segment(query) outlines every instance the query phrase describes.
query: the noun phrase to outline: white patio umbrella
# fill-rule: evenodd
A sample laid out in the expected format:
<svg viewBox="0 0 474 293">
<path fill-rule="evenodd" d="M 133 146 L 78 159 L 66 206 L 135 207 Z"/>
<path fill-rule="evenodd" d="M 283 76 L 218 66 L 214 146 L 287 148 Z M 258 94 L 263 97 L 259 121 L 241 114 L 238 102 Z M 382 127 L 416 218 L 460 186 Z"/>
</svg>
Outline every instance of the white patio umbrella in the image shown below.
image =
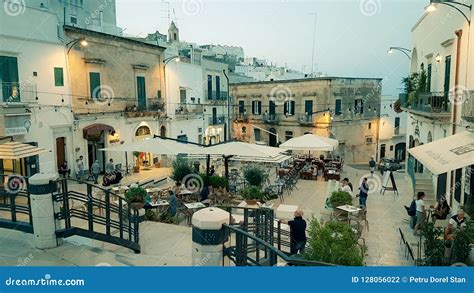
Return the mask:
<svg viewBox="0 0 474 293">
<path fill-rule="evenodd" d="M 178 141 L 159 138 L 150 138 L 138 142 L 134 142 L 126 143 L 120 145 L 102 149 L 100 149 L 101 151 L 114 152 L 142 152 L 159 154 L 164 155 L 192 154 L 193 154 L 203 148 L 195 145 L 179 142 Z"/>
<path fill-rule="evenodd" d="M 302 151 L 334 151 L 336 147 L 338 147 L 339 143 L 337 140 L 312 134 L 307 134 L 302 136 L 291 139 L 280 145 L 280 148 L 289 150 Z"/>
<path fill-rule="evenodd" d="M 213 156 L 217 155 L 222 156 L 235 156 L 253 158 L 270 158 L 278 156 L 286 151 L 281 149 L 265 146 L 241 142 L 230 142 L 226 143 L 215 145 L 200 149 L 196 154 L 203 155 L 209 155 Z"/>
<path fill-rule="evenodd" d="M 0 144 L 0 159 L 10 159 L 12 160 L 21 159 L 38 155 L 43 153 L 48 152 L 48 150 L 31 145 L 18 142 L 9 142 Z"/>
</svg>

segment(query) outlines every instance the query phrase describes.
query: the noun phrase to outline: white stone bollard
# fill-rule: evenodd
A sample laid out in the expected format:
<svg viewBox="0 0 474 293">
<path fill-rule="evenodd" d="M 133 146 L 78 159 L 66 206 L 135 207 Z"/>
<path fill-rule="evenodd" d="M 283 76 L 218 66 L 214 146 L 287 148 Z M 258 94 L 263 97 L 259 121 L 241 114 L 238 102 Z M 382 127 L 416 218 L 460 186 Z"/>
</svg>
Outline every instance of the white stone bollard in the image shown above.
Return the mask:
<svg viewBox="0 0 474 293">
<path fill-rule="evenodd" d="M 48 174 L 38 173 L 29 178 L 29 188 L 33 226 L 35 238 L 35 247 L 41 249 L 45 249 L 57 247 L 59 244 L 56 237 L 56 227 L 55 212 L 52 194 L 56 190 L 57 186 L 55 181 L 58 177 L 54 174 Z"/>
<path fill-rule="evenodd" d="M 223 245 L 228 239 L 227 231 L 223 228 L 223 224 L 229 224 L 229 220 L 230 214 L 222 209 L 210 207 L 197 211 L 192 218 L 192 239 L 193 241 L 192 266 L 223 266 Z"/>
</svg>

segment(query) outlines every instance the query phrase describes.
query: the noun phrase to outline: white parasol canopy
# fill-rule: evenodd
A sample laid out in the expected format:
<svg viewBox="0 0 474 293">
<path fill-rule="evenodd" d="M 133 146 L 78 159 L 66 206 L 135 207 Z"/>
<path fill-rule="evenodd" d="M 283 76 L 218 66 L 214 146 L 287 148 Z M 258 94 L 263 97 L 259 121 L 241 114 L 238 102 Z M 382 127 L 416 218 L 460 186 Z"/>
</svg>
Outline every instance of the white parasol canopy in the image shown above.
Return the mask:
<svg viewBox="0 0 474 293">
<path fill-rule="evenodd" d="M 328 138 L 312 134 L 307 134 L 302 136 L 291 139 L 280 145 L 280 149 L 281 148 L 289 150 L 302 151 L 333 151 L 337 148 L 339 144 L 338 140 Z"/>
<path fill-rule="evenodd" d="M 409 149 L 409 153 L 412 155 L 434 174 L 437 175 L 468 166 L 474 164 L 474 132 L 462 132 L 430 143 Z"/>
<path fill-rule="evenodd" d="M 252 158 L 272 158 L 280 155 L 286 151 L 284 150 L 273 147 L 264 146 L 253 144 L 241 142 L 229 142 L 227 143 L 219 144 L 200 149 L 197 153 L 193 154 L 200 155 L 209 155 L 230 156 L 234 156 Z"/>
<path fill-rule="evenodd" d="M 143 152 L 159 154 L 166 155 L 193 154 L 197 152 L 202 148 L 198 146 L 192 144 L 188 144 L 184 142 L 178 142 L 178 141 L 159 138 L 150 138 L 138 142 L 134 142 L 126 143 L 117 146 L 101 149 L 101 151 L 116 152 Z"/>
<path fill-rule="evenodd" d="M 17 142 L 8 142 L 6 143 L 0 144 L 0 159 L 9 159 L 14 160 L 29 157 L 35 156 L 49 151 L 45 149 L 41 148 L 28 144 Z"/>
</svg>

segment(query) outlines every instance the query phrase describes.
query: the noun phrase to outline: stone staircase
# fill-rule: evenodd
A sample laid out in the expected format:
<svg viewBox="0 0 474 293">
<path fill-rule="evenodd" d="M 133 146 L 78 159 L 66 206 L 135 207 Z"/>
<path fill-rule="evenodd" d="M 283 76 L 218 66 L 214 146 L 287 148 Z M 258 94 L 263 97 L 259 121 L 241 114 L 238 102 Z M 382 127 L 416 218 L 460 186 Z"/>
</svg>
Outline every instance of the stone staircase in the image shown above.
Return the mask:
<svg viewBox="0 0 474 293">
<path fill-rule="evenodd" d="M 421 192 L 421 191 L 425 193 L 425 202 L 428 207 L 431 205 L 436 205 L 436 196 L 434 187 L 432 179 L 430 175 L 424 174 L 416 174 L 415 195 L 419 192 Z"/>
</svg>

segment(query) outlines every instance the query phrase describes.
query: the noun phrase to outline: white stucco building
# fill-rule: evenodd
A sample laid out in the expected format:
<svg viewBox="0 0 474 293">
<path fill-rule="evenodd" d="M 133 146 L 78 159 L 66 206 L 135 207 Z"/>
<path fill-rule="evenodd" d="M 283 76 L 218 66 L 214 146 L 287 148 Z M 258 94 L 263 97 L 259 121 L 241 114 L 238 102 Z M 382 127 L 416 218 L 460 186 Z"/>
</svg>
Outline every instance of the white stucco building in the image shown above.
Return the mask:
<svg viewBox="0 0 474 293">
<path fill-rule="evenodd" d="M 469 65 L 474 57 L 474 47 L 468 44 L 473 40 L 473 32 L 469 28 L 468 22 L 462 14 L 447 5 L 438 4 L 433 11 L 424 13 L 412 29 L 411 59 L 410 74 L 424 72 L 426 85 L 416 93 L 401 96 L 401 107 L 408 113 L 407 122 L 407 144 L 408 148 L 425 144 L 466 131 L 471 124 L 473 114 L 472 109 L 473 99 L 468 99 L 474 87 L 474 72 L 473 67 Z M 414 167 L 406 169 L 408 173 L 414 170 L 412 177 L 416 177 L 416 182 L 424 182 L 427 178 L 431 179 L 432 185 L 428 190 L 437 197 L 446 196 L 452 205 L 456 207 L 472 201 L 472 190 L 473 183 L 472 176 L 465 176 L 469 171 L 471 167 L 463 168 L 442 174 L 436 175 L 432 174 L 427 166 L 423 165 L 412 158 Z M 471 11 L 460 4 L 455 6 L 465 13 L 467 18 L 471 19 Z M 470 6 L 474 1 L 469 0 L 462 2 Z M 423 190 L 418 185 L 415 190 Z"/>
<path fill-rule="evenodd" d="M 379 137 L 379 158 L 393 158 L 399 161 L 405 161 L 406 157 L 406 125 L 407 113 L 402 111 L 397 112 L 394 105 L 397 99 L 389 96 L 383 96 L 381 100 L 380 110 Z"/>
</svg>

